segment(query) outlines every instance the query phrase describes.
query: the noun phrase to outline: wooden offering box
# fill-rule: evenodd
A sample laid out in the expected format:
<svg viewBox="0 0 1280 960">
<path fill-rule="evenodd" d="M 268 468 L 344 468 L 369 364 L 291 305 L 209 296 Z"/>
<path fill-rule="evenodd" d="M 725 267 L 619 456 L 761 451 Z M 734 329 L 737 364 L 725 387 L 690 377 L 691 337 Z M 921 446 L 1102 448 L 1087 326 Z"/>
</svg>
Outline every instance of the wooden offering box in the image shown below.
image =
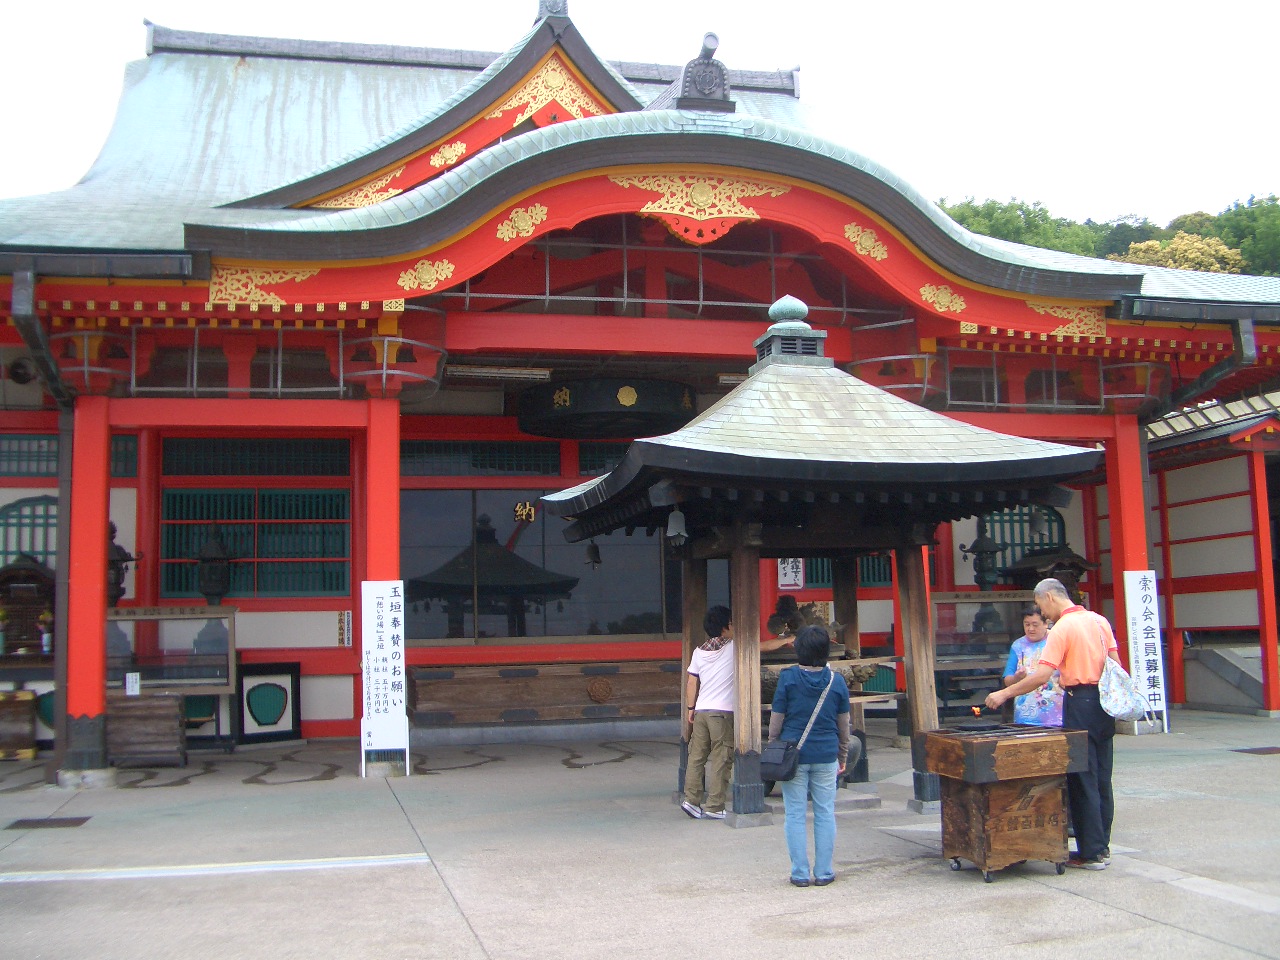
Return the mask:
<svg viewBox="0 0 1280 960">
<path fill-rule="evenodd" d="M 1045 860 L 1055 863 L 1060 874 L 1068 857 L 1067 840 L 1066 774 L 1087 770 L 1087 733 L 1016 725 L 995 725 L 987 731 L 941 730 L 923 734 L 926 770 L 940 776 L 942 812 L 943 856 L 952 860 L 952 869 L 960 869 L 960 857 L 972 861 L 990 883 L 993 871 L 1027 860 Z"/>
</svg>

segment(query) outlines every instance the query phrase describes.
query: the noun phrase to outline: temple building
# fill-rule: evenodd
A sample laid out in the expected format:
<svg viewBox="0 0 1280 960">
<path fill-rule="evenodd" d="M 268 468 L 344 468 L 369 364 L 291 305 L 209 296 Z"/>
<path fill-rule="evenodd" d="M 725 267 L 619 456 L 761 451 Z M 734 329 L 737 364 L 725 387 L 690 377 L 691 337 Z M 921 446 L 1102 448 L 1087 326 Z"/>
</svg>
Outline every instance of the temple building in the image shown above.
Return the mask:
<svg viewBox="0 0 1280 960">
<path fill-rule="evenodd" d="M 730 70 L 714 35 L 691 36 L 685 65 L 606 61 L 608 38 L 583 38 L 563 2 L 541 1 L 534 24 L 494 25 L 504 54 L 199 34 L 148 25 L 146 58 L 130 64 L 115 123 L 91 171 L 67 191 L 0 201 L 0 581 L 6 612 L 0 685 L 50 698 L 39 728 L 68 769 L 105 768 L 108 697 L 132 665 L 169 652 L 157 682 L 198 670 L 172 650 L 247 670 L 294 669 L 300 736 L 356 737 L 363 708 L 361 582 L 405 581 L 403 689 L 420 728 L 676 718 L 684 621 L 679 540 L 656 513 L 574 530 L 541 499 L 611 474 L 635 440 L 677 432 L 747 379 L 774 302 L 796 297 L 840 372 L 968 427 L 1103 452 L 1101 467 L 1065 481 L 1057 501 L 1008 498 L 1015 474 L 984 485 L 928 477 L 974 510 L 928 509 L 927 566 L 938 652 L 987 656 L 1016 636 L 1024 572 L 1071 571 L 1083 598 L 1128 633 L 1122 572 L 1156 571 L 1168 703 L 1280 712 L 1271 510 L 1280 411 L 1267 399 L 1280 373 L 1280 278 L 1197 273 L 1084 258 L 973 235 L 883 167 L 805 125 L 793 72 Z M 831 600 L 832 569 L 857 569 L 856 649 L 886 652 L 879 690 L 902 690 L 902 626 L 891 546 L 863 543 L 850 555 L 759 558 L 761 626 L 786 596 L 819 606 Z M 729 563 L 710 560 L 706 601 L 729 601 Z M 184 611 L 194 636 L 150 620 L 166 610 Z M 187 724 L 194 734 L 226 723 L 202 714 Z M 234 607 L 234 614 L 201 619 L 206 604 Z"/>
</svg>

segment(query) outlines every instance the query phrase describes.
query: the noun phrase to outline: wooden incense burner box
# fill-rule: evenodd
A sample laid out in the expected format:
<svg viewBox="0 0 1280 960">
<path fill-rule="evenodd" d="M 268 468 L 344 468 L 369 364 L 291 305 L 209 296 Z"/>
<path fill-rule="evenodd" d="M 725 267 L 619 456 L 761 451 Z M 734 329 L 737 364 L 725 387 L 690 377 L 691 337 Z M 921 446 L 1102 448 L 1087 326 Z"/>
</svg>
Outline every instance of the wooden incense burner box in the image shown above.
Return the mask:
<svg viewBox="0 0 1280 960">
<path fill-rule="evenodd" d="M 942 730 L 922 734 L 926 770 L 940 776 L 942 814 L 943 856 L 952 860 L 952 869 L 960 869 L 960 857 L 972 861 L 990 883 L 993 871 L 1027 860 L 1045 860 L 1055 863 L 1060 874 L 1068 857 L 1067 836 L 1066 774 L 1087 770 L 1087 733 L 1078 731 L 1001 724 L 984 731 Z"/>
</svg>

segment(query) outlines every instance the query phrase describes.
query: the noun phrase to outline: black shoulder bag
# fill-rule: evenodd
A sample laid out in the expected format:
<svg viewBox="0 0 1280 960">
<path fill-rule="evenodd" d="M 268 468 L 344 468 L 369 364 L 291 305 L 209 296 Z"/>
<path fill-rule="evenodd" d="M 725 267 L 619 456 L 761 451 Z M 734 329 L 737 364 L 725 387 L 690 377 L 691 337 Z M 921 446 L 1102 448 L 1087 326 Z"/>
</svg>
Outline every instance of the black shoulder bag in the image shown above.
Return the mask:
<svg viewBox="0 0 1280 960">
<path fill-rule="evenodd" d="M 762 749 L 760 763 L 762 781 L 780 782 L 792 780 L 797 772 L 799 753 L 831 688 L 834 678 L 833 670 L 828 683 L 816 703 L 812 713 L 799 741 L 795 742 L 782 739 L 770 740 Z"/>
</svg>

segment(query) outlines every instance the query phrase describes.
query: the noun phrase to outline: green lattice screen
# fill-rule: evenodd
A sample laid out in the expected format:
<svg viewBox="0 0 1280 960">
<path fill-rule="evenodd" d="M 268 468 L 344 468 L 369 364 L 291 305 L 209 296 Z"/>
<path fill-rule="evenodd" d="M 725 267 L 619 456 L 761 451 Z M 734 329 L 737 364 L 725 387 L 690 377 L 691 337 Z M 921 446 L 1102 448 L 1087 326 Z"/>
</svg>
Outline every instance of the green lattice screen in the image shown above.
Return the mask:
<svg viewBox="0 0 1280 960">
<path fill-rule="evenodd" d="M 860 585 L 866 587 L 886 587 L 892 585 L 892 557 L 886 554 L 882 555 L 877 554 L 858 557 L 859 579 Z M 830 558 L 806 558 L 805 563 L 805 587 L 830 588 L 832 584 L 832 568 Z"/>
<path fill-rule="evenodd" d="M 16 560 L 20 553 L 29 554 L 46 566 L 53 567 L 56 561 L 56 534 L 58 510 L 57 498 L 48 494 L 17 500 L 0 508 L 0 567 Z"/>
<path fill-rule="evenodd" d="M 344 595 L 350 593 L 350 493 L 346 490 L 238 489 L 166 490 L 162 498 L 161 545 L 161 594 L 165 597 L 197 597 L 196 558 L 216 528 L 232 558 L 230 596 L 313 596 Z"/>
<path fill-rule="evenodd" d="M 1059 548 L 1065 544 L 1065 524 L 1060 512 L 1050 507 L 1021 505 L 1002 511 L 984 514 L 988 535 L 1004 548 L 996 556 L 997 569 L 1006 567 L 1018 561 L 1030 550 Z"/>
<path fill-rule="evenodd" d="M 406 476 L 558 475 L 560 471 L 560 444 L 555 442 L 532 441 L 490 442 L 404 440 L 401 445 L 401 473 Z"/>
<path fill-rule="evenodd" d="M 593 476 L 605 474 L 617 466 L 625 454 L 629 446 L 628 442 L 582 442 L 579 446 L 579 471 L 582 476 Z"/>
<path fill-rule="evenodd" d="M 58 435 L 54 434 L 0 434 L 0 476 L 13 477 L 56 477 L 59 445 Z M 132 435 L 116 435 L 111 438 L 110 457 L 111 477 L 124 478 L 137 476 L 137 437 Z"/>
<path fill-rule="evenodd" d="M 163 471 L 166 476 L 303 476 L 346 477 L 350 475 L 350 442 L 342 438 L 272 439 L 218 438 L 171 438 L 165 440 L 163 446 Z"/>
</svg>

